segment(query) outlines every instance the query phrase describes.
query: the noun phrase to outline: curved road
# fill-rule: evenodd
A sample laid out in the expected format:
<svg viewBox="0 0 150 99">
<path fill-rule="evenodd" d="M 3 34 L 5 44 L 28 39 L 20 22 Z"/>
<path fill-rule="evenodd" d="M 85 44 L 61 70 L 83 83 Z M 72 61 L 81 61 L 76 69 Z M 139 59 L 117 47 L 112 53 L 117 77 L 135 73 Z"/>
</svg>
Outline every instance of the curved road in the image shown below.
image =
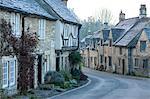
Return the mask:
<svg viewBox="0 0 150 99">
<path fill-rule="evenodd" d="M 144 79 L 135 77 L 131 77 L 118 75 L 111 74 L 103 72 L 98 72 L 100 71 L 91 70 L 86 68 L 82 71 L 84 71 L 84 73 L 88 75 L 90 80 L 91 80 L 91 83 L 90 83 L 86 86 L 82 88 L 78 89 L 74 91 L 68 92 L 64 94 L 52 97 L 48 99 L 150 99 L 150 79 Z"/>
</svg>

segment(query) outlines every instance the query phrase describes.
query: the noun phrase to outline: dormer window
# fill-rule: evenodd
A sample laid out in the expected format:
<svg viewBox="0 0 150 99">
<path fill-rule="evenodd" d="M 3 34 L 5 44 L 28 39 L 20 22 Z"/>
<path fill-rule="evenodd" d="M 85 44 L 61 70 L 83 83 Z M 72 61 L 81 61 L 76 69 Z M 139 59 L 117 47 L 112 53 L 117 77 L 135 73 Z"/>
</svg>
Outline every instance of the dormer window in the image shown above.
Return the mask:
<svg viewBox="0 0 150 99">
<path fill-rule="evenodd" d="M 140 52 L 145 52 L 146 50 L 146 41 L 140 41 Z"/>
</svg>

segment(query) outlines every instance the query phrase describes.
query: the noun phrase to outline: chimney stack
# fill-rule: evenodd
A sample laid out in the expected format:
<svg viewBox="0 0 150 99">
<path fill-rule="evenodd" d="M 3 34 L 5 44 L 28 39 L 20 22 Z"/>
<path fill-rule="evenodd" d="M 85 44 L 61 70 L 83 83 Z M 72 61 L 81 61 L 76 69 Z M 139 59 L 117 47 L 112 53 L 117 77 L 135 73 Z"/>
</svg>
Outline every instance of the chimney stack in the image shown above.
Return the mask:
<svg viewBox="0 0 150 99">
<path fill-rule="evenodd" d="M 119 15 L 119 21 L 121 21 L 125 20 L 125 13 L 124 13 L 121 11 Z"/>
<path fill-rule="evenodd" d="M 142 4 L 140 8 L 140 13 L 139 18 L 142 18 L 147 16 L 147 12 L 145 11 L 147 11 L 146 6 L 145 4 Z"/>
<path fill-rule="evenodd" d="M 62 3 L 63 1 L 66 6 L 67 6 L 67 4 L 68 0 L 62 0 Z"/>
</svg>

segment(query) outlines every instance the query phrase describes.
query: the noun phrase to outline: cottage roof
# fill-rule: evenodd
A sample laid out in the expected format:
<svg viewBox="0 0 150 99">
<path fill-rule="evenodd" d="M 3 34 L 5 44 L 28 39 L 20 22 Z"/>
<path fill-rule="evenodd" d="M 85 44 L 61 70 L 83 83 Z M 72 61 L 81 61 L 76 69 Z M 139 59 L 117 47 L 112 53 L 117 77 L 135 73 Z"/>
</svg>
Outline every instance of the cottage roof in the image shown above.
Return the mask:
<svg viewBox="0 0 150 99">
<path fill-rule="evenodd" d="M 116 43 L 115 41 L 115 45 L 118 46 L 126 46 L 131 47 L 127 45 L 131 44 L 129 43 L 135 39 L 133 38 L 136 38 L 138 34 L 142 32 L 142 31 L 149 22 L 150 20 L 150 18 L 145 17 L 147 18 L 142 18 L 136 19 L 136 22 L 132 23 L 131 22 L 131 27 L 127 30 L 129 31 L 124 32 L 124 33 L 117 41 Z M 128 22 L 127 24 L 129 24 Z"/>
<path fill-rule="evenodd" d="M 18 12 L 27 13 L 40 16 L 46 17 L 51 19 L 55 19 L 55 18 L 44 10 L 36 1 L 32 0 L 0 0 L 0 8 L 5 8 Z"/>
<path fill-rule="evenodd" d="M 104 42 L 109 39 L 109 35 L 110 31 L 109 29 L 104 29 L 102 30 Z"/>
<path fill-rule="evenodd" d="M 90 39 L 92 36 L 93 35 L 88 35 L 82 39 L 81 42 L 85 42 L 86 39 Z"/>
<path fill-rule="evenodd" d="M 95 32 L 94 32 L 92 36 L 90 37 L 93 38 L 100 38 L 100 30 L 99 30 Z"/>
<path fill-rule="evenodd" d="M 113 28 L 111 29 L 113 41 L 114 42 L 122 35 L 125 30 L 123 29 L 117 28 Z"/>
<path fill-rule="evenodd" d="M 79 21 L 76 15 L 71 11 L 70 11 L 64 3 L 65 2 L 63 2 L 60 0 L 44 0 L 48 5 L 49 3 L 50 8 L 51 6 L 52 8 L 55 12 L 56 13 L 64 20 L 67 21 L 79 24 Z"/>
<path fill-rule="evenodd" d="M 144 30 L 147 35 L 147 36 L 150 42 L 150 28 L 145 28 Z"/>
</svg>

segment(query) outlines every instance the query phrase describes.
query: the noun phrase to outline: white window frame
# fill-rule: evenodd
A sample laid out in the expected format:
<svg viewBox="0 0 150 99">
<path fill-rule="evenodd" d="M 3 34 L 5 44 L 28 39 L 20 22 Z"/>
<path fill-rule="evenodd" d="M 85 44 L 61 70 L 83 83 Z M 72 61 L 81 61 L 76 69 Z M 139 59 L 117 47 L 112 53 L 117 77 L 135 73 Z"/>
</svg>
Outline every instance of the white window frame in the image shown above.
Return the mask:
<svg viewBox="0 0 150 99">
<path fill-rule="evenodd" d="M 7 80 L 6 78 L 7 83 L 5 85 L 4 82 L 2 82 L 2 88 L 10 87 L 16 84 L 16 64 L 17 66 L 16 61 L 17 63 L 16 58 L 4 57 L 6 58 L 2 58 L 2 64 L 3 64 L 2 68 L 3 66 L 2 70 L 4 68 L 4 64 L 7 64 Z M 4 80 L 4 70 L 2 73 L 3 76 L 2 81 L 5 81 Z M 13 68 L 12 69 L 11 63 L 12 61 L 14 64 Z M 11 69 L 12 70 L 14 71 L 12 73 Z M 13 74 L 13 75 L 12 76 L 12 74 Z M 12 81 L 11 82 L 11 80 L 12 80 Z"/>
<path fill-rule="evenodd" d="M 11 13 L 11 18 L 10 22 L 12 27 L 12 32 L 15 36 L 19 37 L 17 36 L 21 36 L 20 25 L 21 24 L 20 21 L 20 14 L 16 13 Z"/>
<path fill-rule="evenodd" d="M 39 19 L 39 29 L 38 33 L 39 39 L 45 39 L 46 27 L 46 20 L 44 19 Z"/>
<path fill-rule="evenodd" d="M 8 87 L 8 77 L 9 73 L 8 69 L 9 65 L 8 67 L 8 62 L 3 62 L 3 64 L 2 68 L 3 66 L 2 71 L 3 69 L 2 76 L 3 74 L 2 79 L 2 88 L 4 88 Z M 5 74 L 4 72 L 4 67 L 5 63 L 7 65 L 6 67 L 7 69 Z M 4 79 L 4 74 L 5 76 L 6 74 L 6 78 Z M 4 83 L 4 80 L 7 80 L 6 81 L 6 83 Z"/>
<path fill-rule="evenodd" d="M 10 69 L 9 69 L 9 74 L 10 74 L 9 79 L 11 80 L 9 82 L 10 83 L 10 86 L 15 85 L 15 74 L 16 74 L 16 60 L 11 60 L 11 61 L 9 61 L 9 67 Z M 12 65 L 11 63 L 13 63 L 13 66 Z M 10 70 L 13 69 L 13 71 Z M 13 67 L 13 68 L 12 67 Z M 12 81 L 11 81 L 12 80 Z"/>
</svg>

